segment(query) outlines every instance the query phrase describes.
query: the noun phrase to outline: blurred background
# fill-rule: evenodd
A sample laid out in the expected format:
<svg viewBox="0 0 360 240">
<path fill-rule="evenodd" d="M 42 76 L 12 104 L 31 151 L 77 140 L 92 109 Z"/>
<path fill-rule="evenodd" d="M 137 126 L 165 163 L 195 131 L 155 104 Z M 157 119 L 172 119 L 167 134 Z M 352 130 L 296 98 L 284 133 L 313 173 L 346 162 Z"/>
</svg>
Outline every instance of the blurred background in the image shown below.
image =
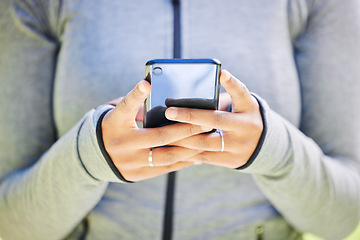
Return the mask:
<svg viewBox="0 0 360 240">
<path fill-rule="evenodd" d="M 349 236 L 345 239 L 343 240 L 360 240 L 360 223 L 359 225 L 355 231 Z M 319 238 L 310 234 L 305 234 L 304 236 L 304 240 L 325 240 L 321 238 Z"/>
</svg>

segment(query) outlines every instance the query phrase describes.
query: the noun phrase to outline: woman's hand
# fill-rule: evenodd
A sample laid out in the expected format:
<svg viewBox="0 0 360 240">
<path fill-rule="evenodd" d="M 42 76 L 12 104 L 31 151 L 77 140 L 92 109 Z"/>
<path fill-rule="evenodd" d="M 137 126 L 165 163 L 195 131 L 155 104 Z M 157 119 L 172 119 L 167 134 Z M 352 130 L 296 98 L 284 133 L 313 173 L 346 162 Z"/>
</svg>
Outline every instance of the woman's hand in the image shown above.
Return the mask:
<svg viewBox="0 0 360 240">
<path fill-rule="evenodd" d="M 250 94 L 246 86 L 225 70 L 221 70 L 220 83 L 230 95 L 232 102 L 232 112 L 192 109 L 171 107 L 165 112 L 168 119 L 190 124 L 194 124 L 217 129 L 223 130 L 223 144 L 222 138 L 218 132 L 197 135 L 176 141 L 170 144 L 177 146 L 196 150 L 201 152 L 195 156 L 191 157 L 192 160 L 214 165 L 232 168 L 236 168 L 244 165 L 251 156 L 257 145 L 263 130 L 263 123 L 257 100 Z M 222 153 L 222 145 L 225 145 Z"/>
<path fill-rule="evenodd" d="M 124 97 L 115 102 L 117 106 L 106 114 L 102 122 L 103 140 L 105 148 L 115 165 L 126 180 L 131 181 L 138 181 L 154 177 L 191 166 L 194 162 L 187 160 L 199 153 L 200 150 L 180 147 L 168 147 L 156 148 L 152 150 L 152 164 L 155 166 L 149 166 L 149 153 L 151 148 L 163 146 L 173 142 L 211 130 L 211 128 L 187 123 L 177 124 L 157 128 L 139 129 L 136 125 L 135 119 L 146 98 L 150 92 L 150 84 L 145 81 L 141 81 L 135 88 Z"/>
</svg>

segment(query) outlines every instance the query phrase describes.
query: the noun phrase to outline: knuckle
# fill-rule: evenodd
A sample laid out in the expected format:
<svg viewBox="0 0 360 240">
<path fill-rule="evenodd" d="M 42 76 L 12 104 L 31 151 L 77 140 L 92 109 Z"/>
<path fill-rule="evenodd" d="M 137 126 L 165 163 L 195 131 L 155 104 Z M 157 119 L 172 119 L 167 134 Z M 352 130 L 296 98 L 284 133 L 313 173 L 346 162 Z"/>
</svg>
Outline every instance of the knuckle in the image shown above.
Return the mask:
<svg viewBox="0 0 360 240">
<path fill-rule="evenodd" d="M 207 156 L 203 154 L 199 154 L 198 159 L 199 157 L 200 162 L 208 163 L 209 161 L 208 157 Z"/>
<path fill-rule="evenodd" d="M 189 122 L 191 122 L 194 118 L 194 114 L 190 111 L 189 111 L 183 116 L 185 116 L 185 120 Z"/>
<path fill-rule="evenodd" d="M 163 145 L 167 143 L 168 141 L 168 137 L 167 133 L 161 130 L 160 130 L 154 134 L 155 141 L 158 143 Z"/>
<path fill-rule="evenodd" d="M 247 89 L 246 85 L 239 81 L 238 82 L 238 86 L 239 86 L 238 90 L 238 94 L 241 96 L 246 95 L 248 93 L 248 89 Z"/>
<path fill-rule="evenodd" d="M 214 120 L 215 126 L 218 126 L 223 124 L 226 120 L 226 118 L 224 114 L 216 114 Z"/>
<path fill-rule="evenodd" d="M 209 150 L 210 146 L 210 143 L 204 139 L 201 139 L 201 140 L 197 142 L 198 146 L 199 149 L 203 151 L 205 150 Z"/>
<path fill-rule="evenodd" d="M 174 164 L 168 165 L 166 167 L 166 172 L 168 173 L 176 171 L 182 168 L 183 168 L 183 163 L 179 162 Z"/>
<path fill-rule="evenodd" d="M 166 169 L 165 172 L 168 173 L 176 171 L 176 169 L 174 165 L 167 165 L 165 169 Z"/>
<path fill-rule="evenodd" d="M 140 91 L 138 87 L 134 88 L 132 92 L 132 96 L 135 98 L 140 98 L 142 96 L 142 92 Z"/>
<path fill-rule="evenodd" d="M 119 109 L 123 112 L 127 112 L 125 111 L 127 110 L 129 105 L 129 101 L 127 97 L 126 97 L 124 98 L 123 98 L 119 105 Z"/>
<path fill-rule="evenodd" d="M 232 74 L 228 74 L 228 81 L 231 81 L 229 82 L 234 83 L 238 82 L 238 79 L 233 76 Z"/>
<path fill-rule="evenodd" d="M 175 157 L 176 159 L 174 152 L 170 150 L 170 151 L 167 152 L 165 156 L 164 163 L 166 165 L 170 165 L 174 163 L 175 161 Z"/>
<path fill-rule="evenodd" d="M 198 132 L 197 127 L 196 127 L 193 125 L 189 125 L 187 129 L 187 135 L 191 136 L 196 134 Z"/>
</svg>

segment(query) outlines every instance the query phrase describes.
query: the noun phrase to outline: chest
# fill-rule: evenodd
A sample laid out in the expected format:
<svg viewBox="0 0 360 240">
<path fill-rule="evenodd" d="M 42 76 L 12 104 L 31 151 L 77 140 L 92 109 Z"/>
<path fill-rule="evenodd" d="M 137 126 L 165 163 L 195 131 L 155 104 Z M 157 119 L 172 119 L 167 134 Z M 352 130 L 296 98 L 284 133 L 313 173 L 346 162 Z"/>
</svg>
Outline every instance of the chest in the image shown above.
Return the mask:
<svg viewBox="0 0 360 240">
<path fill-rule="evenodd" d="M 56 124 L 60 135 L 64 133 L 90 109 L 120 96 L 124 96 L 139 81 L 144 78 L 144 65 L 149 59 L 160 58 L 172 58 L 173 46 L 173 10 L 171 1 L 157 0 L 151 1 L 141 0 L 139 1 L 102 1 L 100 5 L 97 1 L 83 1 L 70 12 L 76 13 L 66 24 L 61 49 L 59 53 L 54 90 L 54 104 Z M 222 66 L 246 84 L 250 90 L 268 101 L 271 107 L 294 123 L 298 125 L 301 105 L 298 76 L 293 56 L 293 51 L 288 24 L 287 1 L 267 1 L 263 0 L 249 1 L 226 1 L 183 0 L 181 4 L 181 41 L 183 58 L 217 58 L 222 62 Z"/>
</svg>

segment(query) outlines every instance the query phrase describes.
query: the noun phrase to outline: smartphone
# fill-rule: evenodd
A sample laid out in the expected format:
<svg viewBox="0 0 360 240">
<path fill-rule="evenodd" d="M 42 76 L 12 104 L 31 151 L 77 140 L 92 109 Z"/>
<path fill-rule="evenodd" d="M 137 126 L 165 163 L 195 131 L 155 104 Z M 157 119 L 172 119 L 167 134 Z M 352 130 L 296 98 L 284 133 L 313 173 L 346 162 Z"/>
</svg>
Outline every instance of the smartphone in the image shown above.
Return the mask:
<svg viewBox="0 0 360 240">
<path fill-rule="evenodd" d="M 155 59 L 147 62 L 145 66 L 145 78 L 151 85 L 151 93 L 145 102 L 143 127 L 148 128 L 152 128 L 159 127 L 176 123 L 176 122 L 169 120 L 165 117 L 165 112 L 168 107 L 181 107 L 214 110 L 218 109 L 220 85 L 219 84 L 219 77 L 221 69 L 221 64 L 219 60 L 215 59 Z"/>
</svg>

